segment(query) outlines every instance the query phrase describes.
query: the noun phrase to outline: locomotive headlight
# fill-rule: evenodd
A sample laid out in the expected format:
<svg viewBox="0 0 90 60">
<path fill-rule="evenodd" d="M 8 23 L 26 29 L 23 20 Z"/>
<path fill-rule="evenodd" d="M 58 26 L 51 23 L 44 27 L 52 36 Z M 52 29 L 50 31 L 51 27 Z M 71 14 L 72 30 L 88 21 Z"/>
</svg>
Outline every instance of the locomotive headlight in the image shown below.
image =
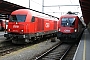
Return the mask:
<svg viewBox="0 0 90 60">
<path fill-rule="evenodd" d="M 20 34 L 23 34 L 24 30 L 22 30 L 21 29 Z"/>
<path fill-rule="evenodd" d="M 23 30 L 20 31 L 23 32 Z"/>
<path fill-rule="evenodd" d="M 7 30 L 10 31 L 10 29 Z"/>
<path fill-rule="evenodd" d="M 60 27 L 58 30 L 60 31 Z"/>
<path fill-rule="evenodd" d="M 73 30 L 76 32 L 77 32 L 77 29 Z"/>
</svg>

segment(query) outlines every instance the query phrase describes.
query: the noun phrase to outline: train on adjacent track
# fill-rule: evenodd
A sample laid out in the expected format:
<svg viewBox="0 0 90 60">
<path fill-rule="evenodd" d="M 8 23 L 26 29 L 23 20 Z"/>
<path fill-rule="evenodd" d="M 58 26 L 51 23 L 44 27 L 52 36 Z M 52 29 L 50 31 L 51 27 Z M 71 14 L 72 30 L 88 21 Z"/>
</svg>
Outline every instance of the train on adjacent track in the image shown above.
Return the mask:
<svg viewBox="0 0 90 60">
<path fill-rule="evenodd" d="M 1 19 L 0 20 L 0 31 L 2 31 L 6 29 L 7 29 L 8 24 L 9 20 Z"/>
<path fill-rule="evenodd" d="M 58 26 L 57 38 L 61 40 L 63 42 L 74 42 L 78 40 L 82 34 L 84 30 L 85 25 L 84 27 L 82 20 L 76 15 L 74 14 L 64 14 L 66 15 L 62 15 L 59 19 Z"/>
<path fill-rule="evenodd" d="M 19 9 L 14 11 L 13 11 L 10 16 L 8 24 L 7 33 L 8 34 L 4 34 L 4 38 L 5 36 L 8 40 L 12 40 L 12 43 L 19 44 L 28 43 L 32 41 L 33 40 L 37 40 L 37 39 L 49 36 L 56 36 L 56 35 L 58 28 L 58 18 L 47 14 L 36 11 L 35 11 L 28 9 Z"/>
</svg>

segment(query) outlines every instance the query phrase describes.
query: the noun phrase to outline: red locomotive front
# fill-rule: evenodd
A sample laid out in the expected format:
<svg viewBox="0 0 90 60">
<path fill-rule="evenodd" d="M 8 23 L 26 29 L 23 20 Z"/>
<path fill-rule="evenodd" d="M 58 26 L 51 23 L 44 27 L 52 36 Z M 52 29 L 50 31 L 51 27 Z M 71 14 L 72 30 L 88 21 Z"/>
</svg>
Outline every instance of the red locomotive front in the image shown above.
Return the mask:
<svg viewBox="0 0 90 60">
<path fill-rule="evenodd" d="M 57 37 L 62 41 L 66 41 L 66 42 L 70 41 L 71 38 L 76 39 L 78 38 L 82 31 L 82 23 L 80 21 L 79 17 L 75 15 L 70 14 L 66 14 L 66 15 L 61 16 L 59 20 L 58 29 Z M 80 28 L 81 28 L 81 29 L 80 30 Z M 69 39 L 69 40 L 68 41 L 68 39 Z"/>
<path fill-rule="evenodd" d="M 11 13 L 11 15 L 9 20 L 8 27 L 7 31 L 8 33 L 4 35 L 7 39 L 12 39 L 12 42 L 15 43 L 20 44 L 18 43 L 24 42 L 28 43 L 29 42 L 33 39 L 31 38 L 37 39 L 35 38 L 40 38 L 44 36 L 49 34 L 50 36 L 50 34 L 53 35 L 51 34 L 55 35 L 57 31 L 57 23 L 57 19 L 53 18 L 54 17 L 51 18 L 50 16 L 43 14 L 33 11 L 26 9 L 21 9 L 17 10 Z M 53 27 L 55 27 L 56 25 L 56 28 Z M 21 39 L 23 40 L 18 40 Z"/>
</svg>

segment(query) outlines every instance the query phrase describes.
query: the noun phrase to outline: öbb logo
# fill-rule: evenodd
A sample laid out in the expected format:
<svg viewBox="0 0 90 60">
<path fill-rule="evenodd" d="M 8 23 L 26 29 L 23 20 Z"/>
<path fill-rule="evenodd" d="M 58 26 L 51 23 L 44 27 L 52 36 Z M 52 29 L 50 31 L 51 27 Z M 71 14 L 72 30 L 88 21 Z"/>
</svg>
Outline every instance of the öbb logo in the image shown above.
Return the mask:
<svg viewBox="0 0 90 60">
<path fill-rule="evenodd" d="M 49 28 L 50 26 L 49 22 L 48 24 L 47 22 L 45 25 L 46 28 Z"/>
<path fill-rule="evenodd" d="M 13 28 L 19 28 L 19 26 L 17 25 L 13 25 Z"/>
</svg>

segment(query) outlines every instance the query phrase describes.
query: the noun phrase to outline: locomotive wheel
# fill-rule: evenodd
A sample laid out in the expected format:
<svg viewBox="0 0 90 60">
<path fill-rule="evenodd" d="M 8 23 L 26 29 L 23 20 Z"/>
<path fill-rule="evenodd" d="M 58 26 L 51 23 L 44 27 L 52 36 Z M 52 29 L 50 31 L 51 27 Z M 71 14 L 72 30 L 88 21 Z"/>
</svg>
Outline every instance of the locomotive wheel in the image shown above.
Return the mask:
<svg viewBox="0 0 90 60">
<path fill-rule="evenodd" d="M 29 41 L 24 39 L 12 39 L 12 43 L 15 44 L 25 44 L 29 43 Z"/>
<path fill-rule="evenodd" d="M 12 41 L 13 44 L 18 44 L 17 41 L 13 40 Z"/>
<path fill-rule="evenodd" d="M 30 40 L 30 39 L 25 39 L 25 43 L 33 42 Z"/>
</svg>

